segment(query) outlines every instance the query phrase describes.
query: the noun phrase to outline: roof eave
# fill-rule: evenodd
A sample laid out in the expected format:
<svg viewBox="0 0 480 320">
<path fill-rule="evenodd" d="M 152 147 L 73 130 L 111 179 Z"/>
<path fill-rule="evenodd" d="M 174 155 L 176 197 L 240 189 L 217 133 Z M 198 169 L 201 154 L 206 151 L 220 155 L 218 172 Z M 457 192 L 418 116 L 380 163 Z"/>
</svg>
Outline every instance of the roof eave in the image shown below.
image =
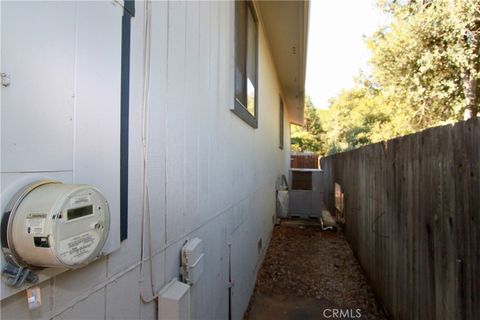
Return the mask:
<svg viewBox="0 0 480 320">
<path fill-rule="evenodd" d="M 283 95 L 285 104 L 288 111 L 290 122 L 302 125 L 304 121 L 304 99 L 306 68 L 307 42 L 309 13 L 309 1 L 290 1 L 257 1 L 262 19 L 279 80 Z"/>
</svg>

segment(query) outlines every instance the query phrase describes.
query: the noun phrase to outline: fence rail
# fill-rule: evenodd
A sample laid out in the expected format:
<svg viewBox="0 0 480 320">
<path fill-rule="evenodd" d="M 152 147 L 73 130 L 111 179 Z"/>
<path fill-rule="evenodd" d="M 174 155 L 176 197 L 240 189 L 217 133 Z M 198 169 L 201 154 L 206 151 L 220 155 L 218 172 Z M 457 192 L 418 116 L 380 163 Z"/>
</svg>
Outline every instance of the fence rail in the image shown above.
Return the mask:
<svg viewBox="0 0 480 320">
<path fill-rule="evenodd" d="M 345 232 L 347 239 L 364 269 L 377 296 L 393 319 L 480 319 L 480 311 L 480 118 L 449 126 L 437 127 L 415 134 L 371 145 L 352 151 L 338 154 L 322 159 L 322 165 L 326 178 L 326 203 L 330 210 L 334 210 L 334 182 L 340 183 L 344 193 Z"/>
</svg>

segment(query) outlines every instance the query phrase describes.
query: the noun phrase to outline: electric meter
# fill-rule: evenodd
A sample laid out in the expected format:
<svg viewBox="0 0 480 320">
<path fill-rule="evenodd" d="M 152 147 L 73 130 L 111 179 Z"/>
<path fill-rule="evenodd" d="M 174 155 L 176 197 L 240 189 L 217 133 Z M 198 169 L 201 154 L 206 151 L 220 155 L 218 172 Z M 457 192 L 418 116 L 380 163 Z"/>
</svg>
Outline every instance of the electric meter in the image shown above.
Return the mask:
<svg viewBox="0 0 480 320">
<path fill-rule="evenodd" d="M 57 181 L 45 180 L 28 185 L 17 193 L 11 200 L 6 209 L 2 218 L 2 246 L 6 259 L 10 262 L 22 267 L 34 266 L 39 267 L 52 267 L 75 268 L 85 265 L 99 257 L 108 235 L 110 219 L 110 213 L 107 200 L 97 188 L 88 185 L 72 184 L 63 184 Z"/>
</svg>

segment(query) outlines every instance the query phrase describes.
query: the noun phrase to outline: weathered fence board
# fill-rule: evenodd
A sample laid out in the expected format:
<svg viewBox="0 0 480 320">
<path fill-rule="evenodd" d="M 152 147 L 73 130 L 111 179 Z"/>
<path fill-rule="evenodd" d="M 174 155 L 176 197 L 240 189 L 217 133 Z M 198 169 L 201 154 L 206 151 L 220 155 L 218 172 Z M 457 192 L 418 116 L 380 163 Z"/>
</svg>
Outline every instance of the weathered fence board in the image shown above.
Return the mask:
<svg viewBox="0 0 480 320">
<path fill-rule="evenodd" d="M 325 191 L 327 207 L 334 212 L 334 182 L 340 183 L 344 193 L 345 234 L 371 282 L 377 296 L 393 319 L 480 319 L 480 313 L 480 118 L 447 126 L 432 128 L 419 133 L 371 145 L 352 151 L 338 154 L 322 159 L 322 167 L 325 173 Z"/>
<path fill-rule="evenodd" d="M 317 169 L 318 167 L 318 156 L 315 154 L 292 154 L 291 157 L 291 168 L 306 168 Z"/>
</svg>

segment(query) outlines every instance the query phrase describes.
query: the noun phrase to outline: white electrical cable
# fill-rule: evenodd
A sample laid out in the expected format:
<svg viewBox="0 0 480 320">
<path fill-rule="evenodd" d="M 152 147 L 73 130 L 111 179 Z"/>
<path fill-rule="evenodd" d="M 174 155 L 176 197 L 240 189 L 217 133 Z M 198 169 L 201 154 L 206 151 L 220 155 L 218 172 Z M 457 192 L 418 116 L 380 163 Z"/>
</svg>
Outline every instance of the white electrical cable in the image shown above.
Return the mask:
<svg viewBox="0 0 480 320">
<path fill-rule="evenodd" d="M 150 83 L 151 51 L 151 1 L 147 0 L 145 3 L 145 42 L 144 51 L 143 80 L 142 115 L 142 144 L 143 174 L 142 202 L 141 215 L 141 251 L 140 274 L 140 291 L 141 299 L 145 302 L 150 302 L 154 300 L 159 296 L 154 293 L 154 280 L 152 248 L 151 229 L 151 221 L 149 195 L 148 182 L 148 134 Z M 144 295 L 144 273 L 145 251 L 144 247 L 145 243 L 145 233 L 148 232 L 148 239 L 150 270 L 150 288 L 151 292 L 149 298 Z M 144 215 L 148 215 L 148 228 L 145 227 L 146 220 Z"/>
</svg>

